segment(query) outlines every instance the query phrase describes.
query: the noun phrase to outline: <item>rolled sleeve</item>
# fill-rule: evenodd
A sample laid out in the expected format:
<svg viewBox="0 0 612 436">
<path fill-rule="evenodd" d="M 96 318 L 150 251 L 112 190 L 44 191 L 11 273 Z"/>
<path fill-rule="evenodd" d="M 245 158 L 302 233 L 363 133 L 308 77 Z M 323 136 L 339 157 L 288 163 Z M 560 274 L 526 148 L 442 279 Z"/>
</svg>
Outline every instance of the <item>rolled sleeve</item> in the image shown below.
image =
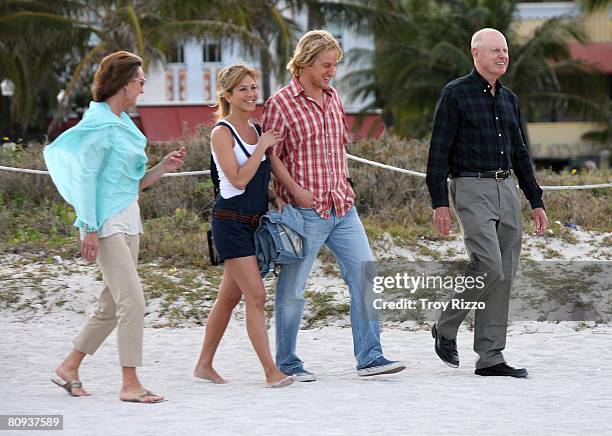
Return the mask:
<svg viewBox="0 0 612 436">
<path fill-rule="evenodd" d="M 274 146 L 270 148 L 270 154 L 277 156 L 281 156 L 285 146 L 285 139 L 288 133 L 288 129 L 285 120 L 281 111 L 277 106 L 276 102 L 271 98 L 264 104 L 263 119 L 263 131 L 274 130 L 278 132 L 281 136 L 281 140 Z"/>
</svg>

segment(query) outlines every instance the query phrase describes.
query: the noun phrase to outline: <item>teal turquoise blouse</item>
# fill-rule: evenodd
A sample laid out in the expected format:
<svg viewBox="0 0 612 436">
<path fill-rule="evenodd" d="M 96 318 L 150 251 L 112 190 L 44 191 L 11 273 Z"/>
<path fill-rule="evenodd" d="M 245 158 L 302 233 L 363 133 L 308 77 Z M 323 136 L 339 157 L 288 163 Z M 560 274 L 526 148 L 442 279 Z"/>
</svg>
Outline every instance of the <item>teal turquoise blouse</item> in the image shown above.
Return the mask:
<svg viewBox="0 0 612 436">
<path fill-rule="evenodd" d="M 106 220 L 126 207 L 138 196 L 140 182 L 146 171 L 147 157 L 145 153 L 146 139 L 127 114 L 122 112 L 120 117 L 114 114 L 107 102 L 91 102 L 89 108 L 80 122 L 63 133 L 44 149 L 44 158 L 52 179 L 63 198 L 74 207 L 77 218 L 74 225 L 82 229 L 85 224 L 92 230 L 98 231 Z"/>
</svg>

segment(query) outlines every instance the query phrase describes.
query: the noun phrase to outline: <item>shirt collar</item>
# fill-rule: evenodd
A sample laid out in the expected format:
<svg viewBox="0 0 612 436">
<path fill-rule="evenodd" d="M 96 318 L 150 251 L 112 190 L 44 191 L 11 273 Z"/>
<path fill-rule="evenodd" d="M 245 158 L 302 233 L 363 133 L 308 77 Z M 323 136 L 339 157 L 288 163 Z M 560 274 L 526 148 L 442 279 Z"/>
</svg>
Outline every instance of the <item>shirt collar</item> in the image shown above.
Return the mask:
<svg viewBox="0 0 612 436">
<path fill-rule="evenodd" d="M 489 91 L 491 87 L 489 83 L 485 78 L 480 75 L 476 69 L 473 69 L 470 75 L 478 84 L 480 90 L 481 87 L 484 91 Z M 496 90 L 496 94 L 503 86 L 499 80 L 499 78 L 496 82 L 495 86 Z"/>
<path fill-rule="evenodd" d="M 293 75 L 292 78 L 291 82 L 289 84 L 289 89 L 292 95 L 295 97 L 303 93 L 306 95 L 303 87 L 299 81 L 299 79 L 297 75 Z M 332 90 L 330 89 L 326 89 L 322 90 L 327 94 L 330 95 L 332 94 Z"/>
</svg>

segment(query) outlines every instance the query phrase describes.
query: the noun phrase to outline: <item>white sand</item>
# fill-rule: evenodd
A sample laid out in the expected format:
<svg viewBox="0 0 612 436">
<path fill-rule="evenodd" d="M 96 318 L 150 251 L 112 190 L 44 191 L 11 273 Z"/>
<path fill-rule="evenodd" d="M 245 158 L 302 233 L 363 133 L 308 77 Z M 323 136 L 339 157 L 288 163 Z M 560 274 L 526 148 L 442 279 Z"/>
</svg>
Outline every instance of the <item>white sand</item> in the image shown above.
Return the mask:
<svg viewBox="0 0 612 436">
<path fill-rule="evenodd" d="M 243 322 L 233 320 L 223 340 L 216 363 L 218 370 L 232 382 L 222 386 L 195 380 L 191 373 L 201 342 L 202 328 L 166 329 L 145 329 L 146 366 L 139 371 L 148 388 L 167 396 L 168 402 L 152 405 L 122 403 L 117 400 L 119 379 L 114 338 L 110 338 L 93 358 L 86 358 L 80 377 L 94 396 L 87 398 L 72 398 L 49 381 L 53 368 L 69 349 L 69 338 L 77 333 L 79 325 L 40 322 L 0 324 L 4 336 L 0 378 L 3 394 L 2 414 L 64 414 L 64 434 L 76 435 L 273 434 L 608 434 L 612 431 L 610 399 L 612 372 L 610 368 L 612 329 L 605 327 L 577 331 L 563 324 L 551 325 L 536 323 L 511 330 L 505 355 L 510 363 L 527 367 L 532 375 L 527 379 L 501 379 L 474 376 L 470 332 L 462 331 L 457 339 L 463 365 L 458 369 L 447 368 L 433 353 L 431 336 L 425 331 L 386 330 L 382 336 L 385 353 L 391 358 L 405 359 L 408 369 L 394 376 L 364 379 L 354 376 L 350 329 L 330 328 L 300 331 L 299 350 L 309 369 L 317 373 L 319 380 L 313 383 L 301 383 L 282 389 L 264 389 L 262 372 L 247 339 Z"/>
<path fill-rule="evenodd" d="M 612 408 L 609 395 L 612 390 L 612 326 L 577 323 L 512 323 L 505 355 L 511 365 L 528 367 L 531 375 L 528 379 L 483 378 L 473 375 L 475 353 L 471 351 L 472 333 L 462 328 L 458 340 L 462 364 L 458 370 L 447 367 L 435 356 L 431 335 L 413 322 L 383 330 L 382 341 L 386 357 L 405 360 L 409 368 L 398 375 L 366 379 L 355 377 L 350 328 L 341 328 L 348 323 L 345 318 L 321 329 L 301 330 L 297 350 L 308 368 L 320 378 L 315 383 L 301 383 L 279 390 L 264 388 L 263 373 L 248 340 L 240 309 L 233 319 L 217 354 L 216 369 L 232 383 L 220 386 L 194 379 L 191 374 L 200 348 L 204 329 L 187 323 L 184 328 L 145 328 L 145 366 L 138 372 L 147 387 L 170 400 L 153 406 L 118 402 L 120 379 L 114 334 L 92 358 L 88 356 L 81 370 L 81 380 L 94 397 L 72 398 L 50 382 L 55 367 L 70 349 L 70 344 L 91 311 L 101 283 L 94 280 L 95 268 L 73 262 L 19 266 L 19 257 L 4 254 L 0 258 L 0 273 L 30 278 L 11 282 L 11 286 L 22 286 L 21 301 L 28 303 L 19 311 L 1 310 L 0 392 L 2 400 L 0 414 L 64 414 L 64 435 L 303 434 L 484 434 L 612 434 Z M 579 242 L 576 246 L 552 238 L 547 241 L 566 259 L 611 259 L 610 249 L 601 243 L 607 235 L 572 232 Z M 335 293 L 339 301 L 346 297 L 346 289 L 339 279 L 326 277 L 319 267 L 309 283 L 309 289 Z M 389 239 L 373 246 L 378 258 L 386 254 L 424 258 L 408 248 L 397 247 Z M 46 287 L 57 284 L 53 298 L 45 297 L 46 304 L 36 303 L 37 288 L 31 286 L 32 281 Z M 444 242 L 422 242 L 445 254 L 450 247 L 461 256 L 461 243 L 457 240 Z M 542 259 L 541 241 L 526 237 L 525 256 Z M 150 302 L 147 326 L 160 325 L 154 302 Z"/>
</svg>

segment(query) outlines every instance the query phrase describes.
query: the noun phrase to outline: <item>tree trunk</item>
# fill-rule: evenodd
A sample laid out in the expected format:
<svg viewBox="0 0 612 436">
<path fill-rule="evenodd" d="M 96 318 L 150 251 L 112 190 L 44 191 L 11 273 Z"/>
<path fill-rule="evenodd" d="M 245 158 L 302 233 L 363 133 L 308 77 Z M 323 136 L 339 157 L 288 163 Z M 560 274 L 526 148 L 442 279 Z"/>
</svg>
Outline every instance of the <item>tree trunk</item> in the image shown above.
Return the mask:
<svg viewBox="0 0 612 436">
<path fill-rule="evenodd" d="M 321 13 L 319 7 L 315 4 L 317 3 L 315 0 L 314 4 L 307 4 L 307 31 L 311 30 L 320 29 L 324 26 L 324 21 Z"/>
<path fill-rule="evenodd" d="M 262 94 L 264 102 L 270 97 L 271 93 L 271 61 L 269 51 L 261 49 L 260 54 L 261 77 L 262 83 Z"/>
</svg>

